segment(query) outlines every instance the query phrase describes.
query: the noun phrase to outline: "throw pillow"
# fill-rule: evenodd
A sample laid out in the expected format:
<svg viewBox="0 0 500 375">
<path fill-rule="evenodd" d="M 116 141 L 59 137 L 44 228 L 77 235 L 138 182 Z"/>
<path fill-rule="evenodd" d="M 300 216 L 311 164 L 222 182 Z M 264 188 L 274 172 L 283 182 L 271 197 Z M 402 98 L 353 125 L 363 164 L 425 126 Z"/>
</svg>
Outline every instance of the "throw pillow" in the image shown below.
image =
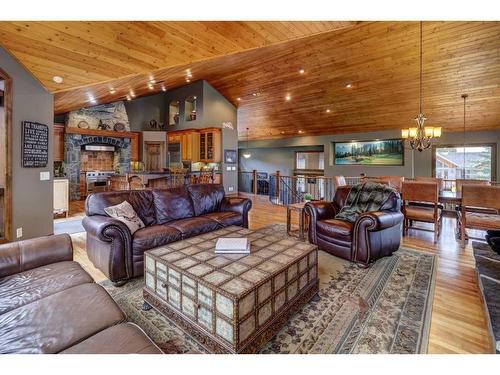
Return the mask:
<svg viewBox="0 0 500 375">
<path fill-rule="evenodd" d="M 103 208 L 107 215 L 120 221 L 124 223 L 129 229 L 132 235 L 139 229 L 145 227 L 144 223 L 137 214 L 131 205 L 128 201 L 124 201 L 117 205 Z"/>
</svg>

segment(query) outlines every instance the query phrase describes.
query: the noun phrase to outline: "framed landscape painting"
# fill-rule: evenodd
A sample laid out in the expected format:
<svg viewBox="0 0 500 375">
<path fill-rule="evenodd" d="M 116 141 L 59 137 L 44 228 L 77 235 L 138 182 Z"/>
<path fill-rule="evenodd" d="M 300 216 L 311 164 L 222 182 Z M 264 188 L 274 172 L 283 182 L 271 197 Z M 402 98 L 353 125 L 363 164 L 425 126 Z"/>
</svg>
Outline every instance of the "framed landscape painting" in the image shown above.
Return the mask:
<svg viewBox="0 0 500 375">
<path fill-rule="evenodd" d="M 388 139 L 386 140 L 360 141 L 334 142 L 334 163 L 338 165 L 356 165 L 389 166 L 404 166 L 404 139 Z"/>
</svg>

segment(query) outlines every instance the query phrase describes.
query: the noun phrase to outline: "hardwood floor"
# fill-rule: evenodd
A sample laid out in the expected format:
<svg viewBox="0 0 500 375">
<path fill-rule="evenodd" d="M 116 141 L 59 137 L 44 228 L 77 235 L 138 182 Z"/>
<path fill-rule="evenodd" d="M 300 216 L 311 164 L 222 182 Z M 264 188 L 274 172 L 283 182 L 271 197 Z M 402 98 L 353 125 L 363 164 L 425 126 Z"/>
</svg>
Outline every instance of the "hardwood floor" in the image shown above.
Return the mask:
<svg viewBox="0 0 500 375">
<path fill-rule="evenodd" d="M 455 239 L 454 232 L 455 220 L 451 218 L 444 218 L 442 234 L 437 244 L 433 244 L 433 233 L 414 230 L 410 230 L 409 235 L 403 238 L 403 246 L 422 251 L 433 253 L 438 256 L 438 266 L 429 340 L 428 353 L 492 353 L 493 351 L 474 267 L 474 260 L 470 244 L 463 250 Z M 286 208 L 270 204 L 265 196 L 256 196 L 239 193 L 252 199 L 253 207 L 249 215 L 250 229 L 256 229 L 274 223 L 286 223 Z M 85 245 L 85 233 L 72 235 L 76 259 L 97 281 L 105 280 L 105 276 L 93 266 L 86 256 Z M 83 202 L 72 202 L 71 216 L 80 216 L 83 209 Z"/>
</svg>

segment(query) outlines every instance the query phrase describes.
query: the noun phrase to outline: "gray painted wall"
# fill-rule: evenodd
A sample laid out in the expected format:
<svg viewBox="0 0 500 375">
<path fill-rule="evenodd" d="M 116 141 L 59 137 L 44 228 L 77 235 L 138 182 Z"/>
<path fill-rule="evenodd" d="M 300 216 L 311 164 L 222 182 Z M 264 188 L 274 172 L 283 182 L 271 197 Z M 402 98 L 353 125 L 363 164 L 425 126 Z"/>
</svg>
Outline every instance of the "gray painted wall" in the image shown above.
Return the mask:
<svg viewBox="0 0 500 375">
<path fill-rule="evenodd" d="M 325 154 L 325 176 L 343 175 L 348 176 L 358 176 L 362 173 L 372 176 L 391 175 L 398 175 L 407 177 L 418 176 L 432 176 L 432 151 L 428 149 L 421 152 L 405 149 L 405 166 L 355 166 L 333 165 L 332 142 L 339 141 L 398 138 L 401 133 L 397 130 L 386 131 L 317 136 L 309 136 L 268 140 L 250 141 L 248 147 L 252 149 L 252 158 L 261 159 L 265 158 L 266 168 L 282 171 L 288 164 L 282 162 L 287 158 L 286 153 L 300 146 L 323 145 Z M 500 129 L 490 131 L 466 132 L 467 143 L 497 143 L 497 179 L 500 179 Z M 444 130 L 439 144 L 463 143 L 463 133 L 459 132 L 451 133 Z M 252 166 L 247 161 L 239 166 L 243 170 L 247 170 Z M 239 142 L 240 154 L 246 147 L 246 141 Z M 258 156 L 261 149 L 264 156 Z M 262 165 L 257 162 L 257 166 Z"/>
<path fill-rule="evenodd" d="M 46 235 L 53 233 L 53 182 L 52 175 L 53 165 L 52 138 L 54 113 L 53 96 L 46 91 L 37 81 L 2 48 L 0 48 L 0 67 L 12 78 L 13 84 L 12 151 L 12 171 L 13 179 L 12 183 L 13 207 L 13 234 L 11 238 L 15 239 L 16 228 L 23 227 L 23 239 Z M 22 168 L 21 163 L 21 152 L 22 132 L 21 121 L 34 121 L 48 125 L 49 129 L 49 160 L 46 168 Z M 40 181 L 40 175 L 41 171 L 49 171 L 51 177 L 49 181 Z"/>
<path fill-rule="evenodd" d="M 131 101 L 125 101 L 125 105 L 130 125 L 131 131 L 147 131 L 156 130 L 150 128 L 149 123 L 153 119 L 157 121 L 158 124 L 161 123 L 165 124 L 166 120 L 166 104 L 165 93 L 159 93 L 159 94 L 138 98 Z"/>
<path fill-rule="evenodd" d="M 323 145 L 319 146 L 311 146 L 268 148 L 249 149 L 251 154 L 251 158 L 245 159 L 240 151 L 239 157 L 239 167 L 241 171 L 253 171 L 254 169 L 260 172 L 266 172 L 269 174 L 275 173 L 278 169 L 282 175 L 293 175 L 293 171 L 295 167 L 295 151 L 323 151 Z"/>
</svg>

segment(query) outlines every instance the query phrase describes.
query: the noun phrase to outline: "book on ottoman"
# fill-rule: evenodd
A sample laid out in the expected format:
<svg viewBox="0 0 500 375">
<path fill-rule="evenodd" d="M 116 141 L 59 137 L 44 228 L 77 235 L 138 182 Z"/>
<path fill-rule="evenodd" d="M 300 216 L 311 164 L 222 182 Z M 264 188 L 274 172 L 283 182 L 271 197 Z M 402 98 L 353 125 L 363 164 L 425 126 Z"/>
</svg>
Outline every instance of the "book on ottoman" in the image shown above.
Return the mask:
<svg viewBox="0 0 500 375">
<path fill-rule="evenodd" d="M 218 238 L 215 248 L 215 254 L 250 254 L 250 244 L 247 238 Z"/>
</svg>

